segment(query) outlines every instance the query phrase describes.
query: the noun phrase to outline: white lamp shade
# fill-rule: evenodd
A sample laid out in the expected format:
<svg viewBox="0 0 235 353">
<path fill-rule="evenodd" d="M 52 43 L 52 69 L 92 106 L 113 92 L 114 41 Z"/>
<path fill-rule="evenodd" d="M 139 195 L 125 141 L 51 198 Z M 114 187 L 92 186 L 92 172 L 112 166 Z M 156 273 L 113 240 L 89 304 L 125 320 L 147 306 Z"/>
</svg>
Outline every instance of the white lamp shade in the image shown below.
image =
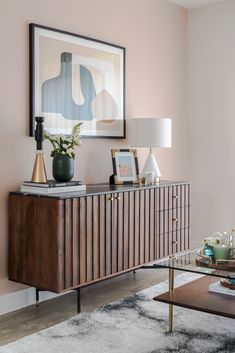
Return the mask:
<svg viewBox="0 0 235 353">
<path fill-rule="evenodd" d="M 162 148 L 171 147 L 171 130 L 172 120 L 169 118 L 135 118 L 137 119 L 132 119 L 131 124 L 131 146 L 136 147 L 158 147 Z"/>
</svg>

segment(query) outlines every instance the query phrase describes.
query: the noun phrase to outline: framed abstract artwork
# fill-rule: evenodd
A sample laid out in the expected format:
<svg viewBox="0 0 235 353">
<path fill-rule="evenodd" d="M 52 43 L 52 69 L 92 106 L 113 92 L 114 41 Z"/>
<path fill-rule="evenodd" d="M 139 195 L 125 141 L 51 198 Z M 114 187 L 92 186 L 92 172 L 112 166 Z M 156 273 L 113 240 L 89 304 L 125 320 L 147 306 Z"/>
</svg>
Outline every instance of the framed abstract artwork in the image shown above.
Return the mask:
<svg viewBox="0 0 235 353">
<path fill-rule="evenodd" d="M 139 171 L 137 154 L 137 150 L 135 149 L 112 149 L 111 151 L 114 176 L 114 184 L 128 184 L 139 183 Z"/>
<path fill-rule="evenodd" d="M 45 120 L 44 127 L 50 134 L 61 134 L 70 135 L 73 126 L 79 122 L 83 122 L 81 132 L 82 137 L 115 138 L 125 138 L 125 48 L 98 40 L 55 29 L 30 23 L 30 135 L 33 136 L 35 127 L 34 120 L 36 116 L 43 116 Z"/>
</svg>

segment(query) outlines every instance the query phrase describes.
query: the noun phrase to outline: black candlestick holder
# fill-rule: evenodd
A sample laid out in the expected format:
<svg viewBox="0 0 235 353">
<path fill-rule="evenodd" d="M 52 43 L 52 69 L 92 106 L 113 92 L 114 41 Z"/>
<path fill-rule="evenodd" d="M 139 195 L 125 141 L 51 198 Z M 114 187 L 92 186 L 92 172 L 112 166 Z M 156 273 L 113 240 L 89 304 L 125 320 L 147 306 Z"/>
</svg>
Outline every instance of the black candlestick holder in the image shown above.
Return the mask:
<svg viewBox="0 0 235 353">
<path fill-rule="evenodd" d="M 44 132 L 44 128 L 43 124 L 44 120 L 44 117 L 35 117 L 36 125 L 35 133 L 36 147 L 36 155 L 33 172 L 31 181 L 37 183 L 47 182 L 46 170 L 45 168 L 44 157 L 43 148 Z"/>
</svg>

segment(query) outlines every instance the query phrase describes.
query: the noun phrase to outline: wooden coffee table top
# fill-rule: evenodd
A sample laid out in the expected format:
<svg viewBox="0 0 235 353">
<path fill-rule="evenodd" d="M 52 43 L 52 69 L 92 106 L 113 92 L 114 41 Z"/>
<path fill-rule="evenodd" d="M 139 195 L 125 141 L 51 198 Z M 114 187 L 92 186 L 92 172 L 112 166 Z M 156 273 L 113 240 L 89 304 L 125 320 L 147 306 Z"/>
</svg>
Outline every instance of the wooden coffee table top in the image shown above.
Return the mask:
<svg viewBox="0 0 235 353">
<path fill-rule="evenodd" d="M 157 301 L 175 305 L 195 310 L 201 311 L 226 317 L 235 318 L 235 298 L 227 295 L 214 293 L 208 291 L 209 285 L 215 282 L 218 282 L 219 279 L 214 277 L 208 276 L 203 277 L 193 281 L 174 289 L 172 293 L 167 292 L 158 296 L 152 299 Z"/>
</svg>

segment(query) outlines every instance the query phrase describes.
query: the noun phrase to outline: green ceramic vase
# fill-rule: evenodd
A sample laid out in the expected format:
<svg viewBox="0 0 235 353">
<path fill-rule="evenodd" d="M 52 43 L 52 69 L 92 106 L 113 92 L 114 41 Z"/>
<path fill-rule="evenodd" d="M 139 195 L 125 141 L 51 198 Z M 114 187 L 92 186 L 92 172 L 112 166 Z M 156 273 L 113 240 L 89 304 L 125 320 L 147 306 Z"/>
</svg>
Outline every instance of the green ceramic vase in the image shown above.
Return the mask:
<svg viewBox="0 0 235 353">
<path fill-rule="evenodd" d="M 59 182 L 65 182 L 69 181 L 73 178 L 74 174 L 74 159 L 66 155 L 58 155 L 53 158 L 53 166 L 52 164 L 53 175 L 54 179 Z"/>
</svg>

